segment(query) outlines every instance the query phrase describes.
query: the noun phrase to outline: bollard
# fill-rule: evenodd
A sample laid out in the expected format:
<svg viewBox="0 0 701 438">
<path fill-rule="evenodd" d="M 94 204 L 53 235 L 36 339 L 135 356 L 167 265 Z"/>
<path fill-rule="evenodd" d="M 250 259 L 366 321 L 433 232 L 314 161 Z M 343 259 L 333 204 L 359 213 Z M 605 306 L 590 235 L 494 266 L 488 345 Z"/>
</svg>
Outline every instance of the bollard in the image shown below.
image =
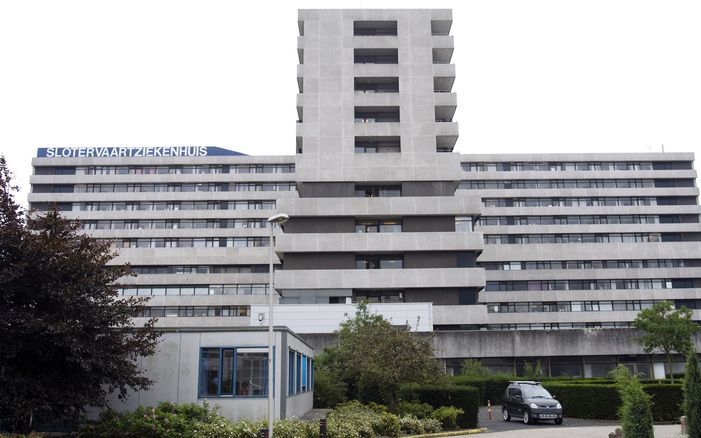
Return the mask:
<svg viewBox="0 0 701 438">
<path fill-rule="evenodd" d="M 686 434 L 687 428 L 687 418 L 686 416 L 682 416 L 681 418 L 680 416 L 681 430 L 681 434 Z"/>
<path fill-rule="evenodd" d="M 492 400 L 488 400 L 487 404 L 488 410 L 487 409 L 488 415 L 488 420 L 493 420 L 492 414 L 491 401 Z"/>
<path fill-rule="evenodd" d="M 327 438 L 327 419 L 323 418 L 319 420 L 319 437 L 322 438 Z"/>
<path fill-rule="evenodd" d="M 258 434 L 260 438 L 268 438 L 268 431 L 267 426 L 266 428 L 260 429 Z"/>
</svg>

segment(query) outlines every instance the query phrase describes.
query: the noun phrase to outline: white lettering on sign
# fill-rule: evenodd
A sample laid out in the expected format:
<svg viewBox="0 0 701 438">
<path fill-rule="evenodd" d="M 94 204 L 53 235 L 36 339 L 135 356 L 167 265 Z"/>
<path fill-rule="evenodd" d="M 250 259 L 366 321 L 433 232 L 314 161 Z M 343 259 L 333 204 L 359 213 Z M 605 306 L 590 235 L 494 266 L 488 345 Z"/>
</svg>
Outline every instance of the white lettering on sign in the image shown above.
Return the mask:
<svg viewBox="0 0 701 438">
<path fill-rule="evenodd" d="M 175 146 L 171 147 L 96 147 L 74 148 L 46 148 L 45 157 L 50 158 L 90 158 L 95 157 L 99 158 L 108 157 L 185 157 L 208 156 L 208 148 L 204 146 Z"/>
</svg>

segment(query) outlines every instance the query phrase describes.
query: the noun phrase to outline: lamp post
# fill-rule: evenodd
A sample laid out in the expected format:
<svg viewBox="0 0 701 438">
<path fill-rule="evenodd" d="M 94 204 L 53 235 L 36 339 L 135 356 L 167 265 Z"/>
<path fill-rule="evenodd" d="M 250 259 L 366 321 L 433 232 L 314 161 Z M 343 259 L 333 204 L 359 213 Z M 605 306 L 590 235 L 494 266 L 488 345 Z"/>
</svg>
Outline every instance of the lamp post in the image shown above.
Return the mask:
<svg viewBox="0 0 701 438">
<path fill-rule="evenodd" d="M 273 332 L 273 304 L 274 282 L 273 252 L 274 246 L 274 240 L 273 229 L 275 225 L 283 225 L 289 218 L 288 214 L 280 213 L 268 218 L 269 228 L 269 292 L 268 337 L 268 432 L 268 438 L 273 438 L 274 412 L 274 395 L 273 378 L 275 370 L 275 365 L 273 359 L 274 333 Z"/>
</svg>

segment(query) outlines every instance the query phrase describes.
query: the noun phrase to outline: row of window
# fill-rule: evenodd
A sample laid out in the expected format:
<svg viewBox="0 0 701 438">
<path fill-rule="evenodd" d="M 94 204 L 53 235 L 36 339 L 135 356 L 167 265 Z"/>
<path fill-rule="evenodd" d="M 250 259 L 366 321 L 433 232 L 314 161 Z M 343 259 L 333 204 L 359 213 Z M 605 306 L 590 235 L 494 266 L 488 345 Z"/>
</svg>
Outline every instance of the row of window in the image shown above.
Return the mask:
<svg viewBox="0 0 701 438">
<path fill-rule="evenodd" d="M 310 357 L 299 352 L 289 349 L 288 354 L 288 394 L 290 396 L 307 392 L 313 390 L 313 378 L 314 374 L 313 359 Z"/>
<path fill-rule="evenodd" d="M 497 162 L 465 162 L 461 163 L 462 169 L 466 171 L 587 171 L 630 170 L 670 170 L 674 169 L 687 170 L 693 169 L 690 162 L 631 162 L 628 161 L 624 162 Z"/>
<path fill-rule="evenodd" d="M 260 183 L 249 182 L 245 183 L 180 183 L 136 184 L 78 184 L 74 186 L 74 192 L 79 193 L 106 192 L 223 192 L 234 191 L 238 192 L 245 191 L 295 191 L 296 187 L 295 183 Z M 66 186 L 53 185 L 54 189 Z M 38 194 L 41 191 L 35 190 Z"/>
<path fill-rule="evenodd" d="M 291 173 L 295 171 L 295 164 L 251 164 L 225 165 L 209 164 L 207 165 L 181 165 L 159 166 L 141 166 L 137 165 L 129 166 L 81 166 L 77 167 L 69 166 L 58 166 L 54 167 L 46 166 L 39 166 L 35 168 L 35 175 L 128 175 L 151 174 L 205 174 L 238 173 Z"/>
<path fill-rule="evenodd" d="M 518 302 L 496 303 L 486 303 L 488 313 L 519 313 L 542 312 L 581 312 L 604 311 L 636 311 L 652 307 L 656 300 L 621 300 L 617 301 L 570 301 L 548 302 Z"/>
<path fill-rule="evenodd" d="M 233 347 L 227 348 L 216 347 L 200 349 L 198 396 L 203 397 L 262 397 L 268 395 L 268 353 L 266 347 Z"/>
<path fill-rule="evenodd" d="M 248 201 L 174 201 L 162 202 L 144 201 L 122 202 L 95 202 L 73 203 L 72 208 L 73 211 L 152 211 L 171 210 L 175 211 L 182 210 L 250 210 L 275 209 L 275 201 L 262 201 L 250 200 Z"/>
<path fill-rule="evenodd" d="M 562 206 L 643 206 L 666 205 L 678 205 L 680 200 L 676 197 L 554 197 L 552 198 L 484 198 L 481 203 L 487 207 L 539 207 Z"/>
<path fill-rule="evenodd" d="M 676 268 L 690 266 L 701 266 L 701 260 L 693 260 L 693 263 L 682 259 L 659 259 L 655 260 L 586 260 L 564 261 L 513 261 L 483 262 L 478 264 L 486 270 L 542 270 L 565 269 L 628 269 L 651 268 Z"/>
<path fill-rule="evenodd" d="M 250 316 L 250 306 L 146 306 L 139 316 L 150 318 L 155 317 L 159 318 L 180 317 L 235 317 Z"/>
<path fill-rule="evenodd" d="M 652 242 L 659 242 L 694 241 L 699 240 L 692 236 L 685 236 L 680 233 L 585 233 L 576 233 L 574 234 L 519 234 L 497 235 L 484 235 L 484 242 L 487 244 L 549 244 L 572 243 L 629 243 Z"/>
<path fill-rule="evenodd" d="M 146 265 L 144 266 L 131 266 L 131 272 L 138 275 L 174 274 L 200 274 L 243 273 L 265 273 L 269 272 L 269 265 L 161 265 Z"/>
<path fill-rule="evenodd" d="M 628 328 L 632 327 L 632 322 L 581 322 L 561 323 L 546 323 L 494 324 L 489 324 L 485 326 L 486 330 L 551 330 L 574 329 L 598 329 L 621 328 Z"/>
<path fill-rule="evenodd" d="M 646 224 L 669 223 L 681 223 L 679 215 L 566 215 L 559 216 L 483 216 L 479 218 L 478 225 L 488 226 L 501 225 L 577 225 L 581 224 L 585 225 L 596 224 Z M 698 215 L 695 220 L 698 222 Z"/>
<path fill-rule="evenodd" d="M 662 180 L 644 179 L 588 179 L 586 180 L 480 180 L 462 181 L 459 185 L 459 189 L 564 189 L 587 188 L 633 188 L 678 187 L 693 187 L 693 180 L 689 179 L 666 179 Z"/>
<path fill-rule="evenodd" d="M 266 228 L 268 222 L 264 219 L 171 219 L 167 220 L 84 220 L 80 222 L 83 230 L 122 229 L 208 229 L 231 228 Z"/>
<path fill-rule="evenodd" d="M 269 237 L 230 237 L 190 238 L 183 238 L 135 238 L 117 239 L 114 245 L 118 248 L 187 248 L 192 247 L 197 248 L 216 247 L 220 248 L 229 247 L 239 248 L 246 247 L 262 247 L 269 246 Z"/>
<path fill-rule="evenodd" d="M 376 220 L 370 219 L 365 220 L 356 220 L 355 231 L 357 233 L 373 233 L 396 232 L 402 232 L 402 219 L 380 219 Z"/>
<path fill-rule="evenodd" d="M 587 279 L 583 280 L 544 280 L 522 281 L 486 281 L 485 291 L 544 291 L 567 290 L 618 290 L 641 289 L 666 289 L 689 288 L 695 287 L 695 283 L 694 279 L 612 279 L 592 280 Z"/>
<path fill-rule="evenodd" d="M 139 285 L 127 286 L 119 289 L 120 295 L 127 296 L 160 296 L 165 295 L 172 296 L 181 295 L 185 296 L 190 295 L 266 295 L 268 290 L 268 284 L 214 284 L 212 285 Z"/>
</svg>

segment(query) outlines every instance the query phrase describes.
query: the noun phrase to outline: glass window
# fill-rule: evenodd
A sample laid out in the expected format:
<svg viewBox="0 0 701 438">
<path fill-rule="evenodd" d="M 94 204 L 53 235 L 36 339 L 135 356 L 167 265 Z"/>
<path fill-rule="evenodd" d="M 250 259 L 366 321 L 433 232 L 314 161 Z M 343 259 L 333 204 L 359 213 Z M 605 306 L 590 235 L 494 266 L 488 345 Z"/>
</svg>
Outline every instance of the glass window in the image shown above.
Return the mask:
<svg viewBox="0 0 701 438">
<path fill-rule="evenodd" d="M 237 349 L 236 354 L 236 395 L 241 396 L 263 396 L 267 395 L 267 381 L 268 375 L 267 366 L 267 358 L 268 354 L 262 349 Z"/>
<path fill-rule="evenodd" d="M 199 390 L 199 396 L 219 396 L 219 390 L 220 348 L 207 348 L 201 350 L 200 363 Z"/>
</svg>

